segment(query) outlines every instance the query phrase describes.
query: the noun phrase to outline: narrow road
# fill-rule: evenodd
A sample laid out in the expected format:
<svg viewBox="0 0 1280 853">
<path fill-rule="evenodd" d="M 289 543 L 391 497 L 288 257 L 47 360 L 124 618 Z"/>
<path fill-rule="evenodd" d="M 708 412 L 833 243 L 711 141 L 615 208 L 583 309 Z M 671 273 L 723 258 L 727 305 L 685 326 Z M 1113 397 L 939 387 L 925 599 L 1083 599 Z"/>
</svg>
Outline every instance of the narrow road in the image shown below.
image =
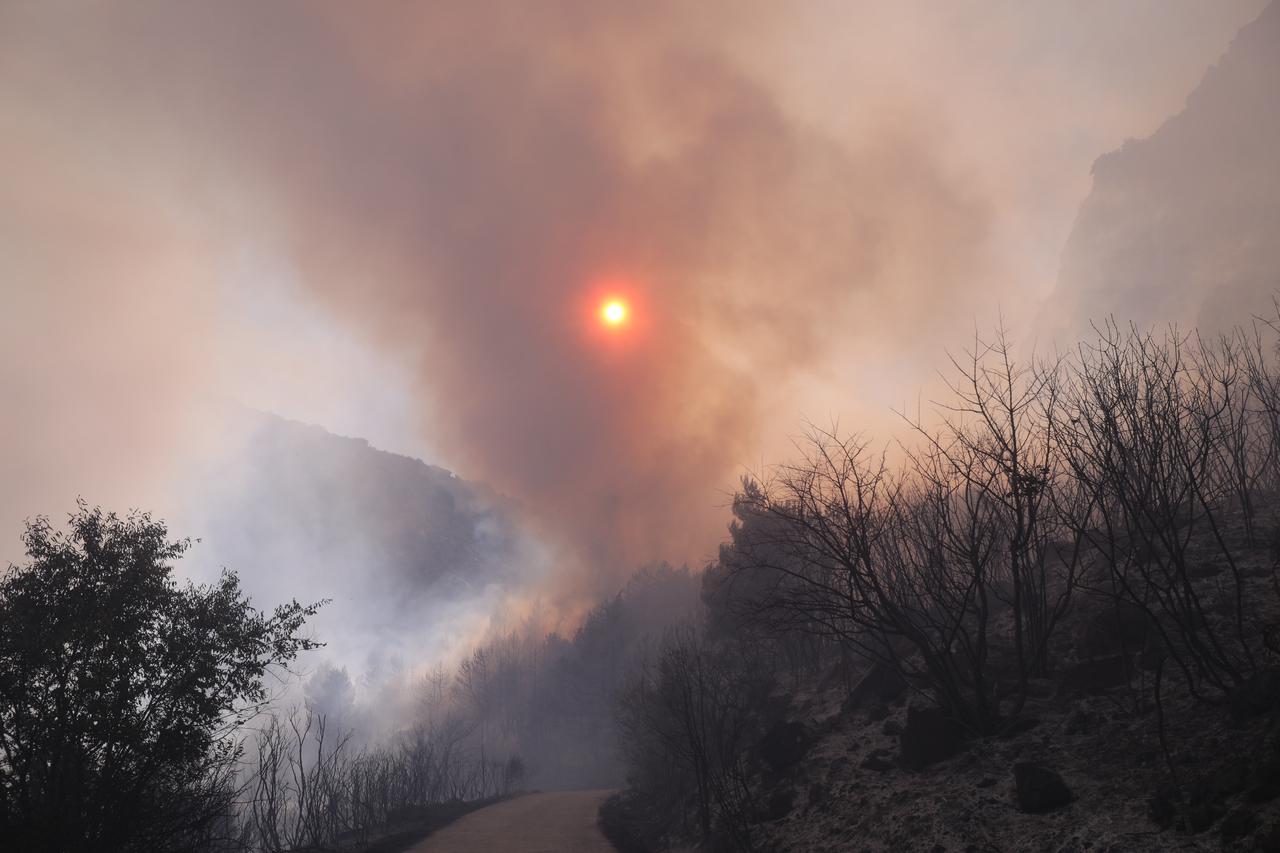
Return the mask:
<svg viewBox="0 0 1280 853">
<path fill-rule="evenodd" d="M 461 818 L 412 848 L 407 853 L 614 853 L 614 849 L 596 827 L 598 805 L 612 792 L 606 790 L 538 793 L 526 795 L 481 809 Z"/>
</svg>

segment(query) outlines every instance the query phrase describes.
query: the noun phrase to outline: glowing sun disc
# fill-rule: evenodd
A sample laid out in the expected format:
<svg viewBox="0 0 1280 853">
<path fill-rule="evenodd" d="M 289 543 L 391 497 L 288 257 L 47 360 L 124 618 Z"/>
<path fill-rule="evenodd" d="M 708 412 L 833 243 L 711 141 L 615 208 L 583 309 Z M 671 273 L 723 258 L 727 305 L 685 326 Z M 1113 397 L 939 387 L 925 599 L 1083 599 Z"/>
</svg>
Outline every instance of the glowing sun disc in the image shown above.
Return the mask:
<svg viewBox="0 0 1280 853">
<path fill-rule="evenodd" d="M 610 300 L 604 304 L 601 310 L 601 317 L 606 324 L 613 326 L 617 326 L 621 324 L 626 320 L 627 314 L 627 309 L 625 304 L 618 300 Z"/>
</svg>

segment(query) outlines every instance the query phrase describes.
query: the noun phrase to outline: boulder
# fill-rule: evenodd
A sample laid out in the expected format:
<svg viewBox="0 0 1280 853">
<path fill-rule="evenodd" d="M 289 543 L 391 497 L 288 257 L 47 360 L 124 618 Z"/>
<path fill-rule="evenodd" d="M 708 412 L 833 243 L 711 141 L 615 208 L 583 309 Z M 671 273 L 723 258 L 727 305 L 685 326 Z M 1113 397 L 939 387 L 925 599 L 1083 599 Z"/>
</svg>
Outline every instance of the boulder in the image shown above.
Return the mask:
<svg viewBox="0 0 1280 853">
<path fill-rule="evenodd" d="M 842 705 L 842 709 L 845 713 L 872 705 L 892 702 L 906 690 L 907 686 L 901 675 L 895 669 L 877 661 L 852 689 Z"/>
<path fill-rule="evenodd" d="M 1102 693 L 1109 689 L 1126 685 L 1130 675 L 1130 666 L 1128 660 L 1119 654 L 1080 662 L 1064 669 L 1059 676 L 1059 687 L 1062 693 L 1069 695 L 1094 695 Z"/>
<path fill-rule="evenodd" d="M 766 798 L 758 816 L 760 820 L 765 821 L 779 820 L 787 815 L 794 809 L 795 792 L 789 788 L 783 788 L 776 791 L 770 796 Z"/>
<path fill-rule="evenodd" d="M 1246 800 L 1251 803 L 1259 804 L 1268 802 L 1280 795 L 1280 784 L 1272 780 L 1268 780 L 1259 783 L 1248 790 L 1246 794 Z"/>
<path fill-rule="evenodd" d="M 1069 736 L 1089 733 L 1095 729 L 1098 723 L 1097 715 L 1091 711 L 1082 701 L 1068 715 L 1063 725 L 1063 733 Z"/>
<path fill-rule="evenodd" d="M 1021 811 L 1032 813 L 1042 813 L 1061 807 L 1071 802 L 1073 798 L 1072 793 L 1058 773 L 1041 765 L 1028 762 L 1021 762 L 1014 765 L 1014 771 L 1017 803 Z"/>
<path fill-rule="evenodd" d="M 888 750 L 882 749 L 877 749 L 868 754 L 861 763 L 862 768 L 882 773 L 891 770 L 893 766 L 892 762 L 888 759 Z"/>
<path fill-rule="evenodd" d="M 1254 674 L 1232 691 L 1229 698 L 1231 714 L 1239 722 L 1280 708 L 1280 668 L 1269 667 Z"/>
<path fill-rule="evenodd" d="M 1251 834 L 1258 828 L 1260 822 L 1255 812 L 1246 809 L 1238 808 L 1228 813 L 1221 823 L 1219 830 L 1223 845 L 1228 845 Z"/>
<path fill-rule="evenodd" d="M 952 756 L 961 749 L 964 739 L 964 731 L 939 708 L 922 708 L 910 707 L 907 712 L 906 723 L 900 735 L 900 750 L 902 763 L 910 769 L 917 770 Z"/>
<path fill-rule="evenodd" d="M 1225 808 L 1222 804 L 1211 801 L 1197 801 L 1190 804 L 1186 811 L 1187 830 L 1193 834 L 1198 834 L 1206 831 L 1225 814 Z"/>
<path fill-rule="evenodd" d="M 793 721 L 780 721 L 770 728 L 758 744 L 756 750 L 761 761 L 776 775 L 784 773 L 798 763 L 811 745 L 812 738 L 807 728 L 801 723 Z"/>
<path fill-rule="evenodd" d="M 1167 829 L 1172 826 L 1178 814 L 1177 791 L 1172 785 L 1167 784 L 1159 786 L 1148 801 L 1148 815 L 1153 822 L 1162 829 Z"/>
<path fill-rule="evenodd" d="M 1039 726 L 1041 722 L 1039 718 L 1032 716 L 1025 716 L 1013 719 L 1006 723 L 999 735 L 1003 739 L 1013 739 Z"/>
<path fill-rule="evenodd" d="M 1265 829 L 1258 832 L 1254 837 L 1254 850 L 1264 853 L 1280 853 L 1280 823 L 1276 823 L 1271 825 Z"/>
<path fill-rule="evenodd" d="M 1152 820 L 1164 830 L 1176 824 L 1181 830 L 1196 834 L 1204 832 L 1226 814 L 1226 808 L 1204 784 L 1193 785 L 1184 798 L 1172 784 L 1165 784 L 1156 790 L 1148 805 L 1148 813 Z"/>
<path fill-rule="evenodd" d="M 1076 647 L 1079 657 L 1086 659 L 1111 656 L 1123 653 L 1133 653 L 1143 648 L 1152 632 L 1151 618 L 1143 608 L 1127 601 L 1119 600 L 1106 604 L 1087 619 L 1077 635 Z"/>
<path fill-rule="evenodd" d="M 1230 762 L 1210 774 L 1198 786 L 1204 790 L 1202 795 L 1219 800 L 1229 799 L 1244 791 L 1250 786 L 1253 776 L 1248 767 L 1242 762 Z"/>
<path fill-rule="evenodd" d="M 1168 657 L 1168 652 L 1160 635 L 1153 631 L 1148 637 L 1138 656 L 1138 665 L 1144 672 L 1156 672 Z"/>
</svg>

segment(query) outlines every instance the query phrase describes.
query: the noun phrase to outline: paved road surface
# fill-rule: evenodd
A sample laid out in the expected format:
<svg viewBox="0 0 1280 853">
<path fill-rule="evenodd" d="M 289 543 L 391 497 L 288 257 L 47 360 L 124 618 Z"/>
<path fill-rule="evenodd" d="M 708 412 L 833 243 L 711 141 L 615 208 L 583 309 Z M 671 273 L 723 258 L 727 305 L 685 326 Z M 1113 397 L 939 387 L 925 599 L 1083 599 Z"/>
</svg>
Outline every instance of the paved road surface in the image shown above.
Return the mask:
<svg viewBox="0 0 1280 853">
<path fill-rule="evenodd" d="M 596 823 L 598 806 L 612 791 L 577 791 L 529 794 L 472 812 L 441 830 L 411 849 L 408 853 L 614 853 L 614 849 L 598 830 Z"/>
</svg>

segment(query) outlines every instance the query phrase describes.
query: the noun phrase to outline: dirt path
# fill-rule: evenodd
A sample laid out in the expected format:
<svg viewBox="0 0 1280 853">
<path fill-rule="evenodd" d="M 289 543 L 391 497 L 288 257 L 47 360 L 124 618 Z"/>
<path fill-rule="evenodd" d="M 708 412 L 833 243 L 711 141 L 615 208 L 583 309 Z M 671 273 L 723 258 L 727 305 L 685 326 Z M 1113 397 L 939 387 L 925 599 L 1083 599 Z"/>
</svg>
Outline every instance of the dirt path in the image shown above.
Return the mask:
<svg viewBox="0 0 1280 853">
<path fill-rule="evenodd" d="M 614 849 L 596 827 L 597 809 L 611 791 L 576 791 L 529 794 L 485 808 L 467 815 L 410 849 L 409 853 L 614 853 Z"/>
</svg>

